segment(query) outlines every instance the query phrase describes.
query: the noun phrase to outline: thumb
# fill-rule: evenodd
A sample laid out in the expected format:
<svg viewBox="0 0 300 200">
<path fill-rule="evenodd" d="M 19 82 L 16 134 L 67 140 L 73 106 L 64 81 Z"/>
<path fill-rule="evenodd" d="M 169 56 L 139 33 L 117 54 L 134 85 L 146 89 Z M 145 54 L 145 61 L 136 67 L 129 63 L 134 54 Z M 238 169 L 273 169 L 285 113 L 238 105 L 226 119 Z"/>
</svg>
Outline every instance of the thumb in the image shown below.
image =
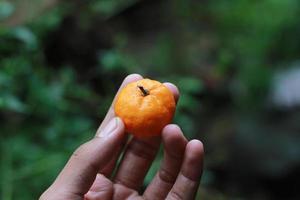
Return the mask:
<svg viewBox="0 0 300 200">
<path fill-rule="evenodd" d="M 57 178 L 53 185 L 54 188 L 57 188 L 61 191 L 67 192 L 71 194 L 84 195 L 88 191 L 96 177 L 98 171 L 102 168 L 108 163 L 115 151 L 123 142 L 125 138 L 125 130 L 123 122 L 120 118 L 115 117 L 111 120 L 101 132 L 97 133 L 95 138 L 80 146 L 73 154 L 64 168 L 60 174 Z"/>
</svg>

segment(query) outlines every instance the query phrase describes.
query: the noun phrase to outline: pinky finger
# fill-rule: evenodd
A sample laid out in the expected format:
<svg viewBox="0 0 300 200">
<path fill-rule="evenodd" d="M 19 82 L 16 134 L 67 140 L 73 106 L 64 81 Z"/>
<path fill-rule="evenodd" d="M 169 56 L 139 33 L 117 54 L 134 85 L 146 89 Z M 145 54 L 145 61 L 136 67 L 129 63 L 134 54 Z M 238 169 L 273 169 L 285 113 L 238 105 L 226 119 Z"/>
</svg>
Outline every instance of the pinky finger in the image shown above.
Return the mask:
<svg viewBox="0 0 300 200">
<path fill-rule="evenodd" d="M 203 162 L 204 152 L 202 143 L 198 140 L 192 140 L 186 145 L 184 160 L 179 174 L 173 187 L 169 193 L 166 199 L 169 200 L 190 200 L 195 198 L 199 184 L 199 183 L 203 168 Z"/>
</svg>

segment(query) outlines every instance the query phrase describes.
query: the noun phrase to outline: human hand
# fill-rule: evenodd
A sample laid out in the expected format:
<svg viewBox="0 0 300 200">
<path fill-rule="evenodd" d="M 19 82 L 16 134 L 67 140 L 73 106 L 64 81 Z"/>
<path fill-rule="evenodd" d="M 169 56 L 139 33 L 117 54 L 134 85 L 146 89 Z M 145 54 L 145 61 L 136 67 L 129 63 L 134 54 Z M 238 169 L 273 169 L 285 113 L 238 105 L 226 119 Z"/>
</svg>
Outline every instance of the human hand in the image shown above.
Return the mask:
<svg viewBox="0 0 300 200">
<path fill-rule="evenodd" d="M 118 200 L 127 199 L 131 200 L 144 199 L 152 200 L 165 199 L 187 200 L 194 199 L 196 194 L 202 170 L 203 160 L 203 147 L 201 142 L 197 140 L 187 141 L 178 125 L 168 125 L 164 128 L 160 137 L 156 137 L 144 139 L 133 137 L 128 143 L 124 125 L 121 119 L 115 117 L 112 104 L 105 118 L 97 131 L 96 135 L 93 139 L 82 145 L 74 152 L 64 168 L 54 182 L 41 196 L 39 200 Z M 160 146 L 161 140 L 164 148 L 164 157 L 159 170 L 143 194 L 139 194 L 144 178 L 152 163 Z M 139 75 L 133 74 L 126 77 L 119 90 L 130 82 L 136 81 L 143 78 Z M 168 83 L 164 83 L 173 93 L 176 100 L 179 98 L 179 90 L 172 84 Z M 123 157 L 113 177 L 112 174 L 116 166 L 116 162 L 124 149 Z"/>
</svg>

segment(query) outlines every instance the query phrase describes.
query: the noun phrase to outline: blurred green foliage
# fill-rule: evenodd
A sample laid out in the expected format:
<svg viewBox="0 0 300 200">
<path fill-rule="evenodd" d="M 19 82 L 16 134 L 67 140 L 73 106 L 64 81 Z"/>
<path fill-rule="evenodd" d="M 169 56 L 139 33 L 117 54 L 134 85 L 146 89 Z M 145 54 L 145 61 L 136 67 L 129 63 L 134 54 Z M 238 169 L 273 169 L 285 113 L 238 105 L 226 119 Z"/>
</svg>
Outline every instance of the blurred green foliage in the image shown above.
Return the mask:
<svg viewBox="0 0 300 200">
<path fill-rule="evenodd" d="M 299 182 L 294 174 L 299 174 L 300 141 L 299 134 L 299 109 L 279 109 L 270 102 L 270 87 L 277 69 L 286 70 L 299 59 L 300 47 L 300 33 L 299 22 L 300 2 L 296 0 L 230 0 L 199 1 L 191 0 L 159 1 L 119 0 L 61 1 L 44 0 L 40 1 L 31 0 L 20 1 L 0 1 L 0 113 L 1 147 L 0 170 L 1 179 L 0 192 L 2 200 L 23 199 L 36 199 L 51 183 L 57 175 L 74 149 L 82 143 L 92 137 L 97 127 L 103 118 L 118 87 L 125 75 L 131 73 L 140 73 L 151 78 L 175 83 L 181 91 L 181 96 L 174 121 L 180 125 L 188 138 L 198 138 L 203 141 L 206 149 L 206 166 L 198 199 L 297 199 Z M 146 178 L 146 185 L 150 181 L 159 165 L 159 159 L 163 156 L 161 151 Z M 35 6 L 23 7 L 23 3 L 30 3 Z"/>
</svg>

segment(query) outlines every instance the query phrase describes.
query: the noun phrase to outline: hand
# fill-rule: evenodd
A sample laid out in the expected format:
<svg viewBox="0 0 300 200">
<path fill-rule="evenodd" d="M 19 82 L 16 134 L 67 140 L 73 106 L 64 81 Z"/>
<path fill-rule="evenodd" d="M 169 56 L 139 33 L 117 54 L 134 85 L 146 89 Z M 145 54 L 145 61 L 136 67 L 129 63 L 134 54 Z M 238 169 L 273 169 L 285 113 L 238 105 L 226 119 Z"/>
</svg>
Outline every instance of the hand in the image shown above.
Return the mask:
<svg viewBox="0 0 300 200">
<path fill-rule="evenodd" d="M 99 200 L 146 199 L 150 200 L 163 199 L 189 200 L 194 198 L 196 194 L 202 170 L 203 160 L 203 147 L 201 142 L 197 140 L 187 141 L 178 125 L 168 125 L 163 129 L 161 137 L 156 137 L 145 139 L 133 138 L 128 142 L 124 129 L 124 125 L 122 121 L 114 115 L 113 106 L 111 106 L 105 118 L 93 139 L 82 145 L 75 151 L 64 168 L 54 182 L 41 196 L 39 200 Z M 144 178 L 151 165 L 160 146 L 161 139 L 164 147 L 164 157 L 159 170 L 142 195 L 138 193 L 143 183 Z M 128 83 L 142 79 L 141 75 L 133 74 L 127 77 L 122 83 L 121 88 Z M 170 83 L 164 83 L 173 93 L 176 100 L 180 97 L 177 87 Z M 116 162 L 123 150 L 125 149 L 118 168 L 112 178 L 112 173 L 116 166 Z"/>
</svg>

